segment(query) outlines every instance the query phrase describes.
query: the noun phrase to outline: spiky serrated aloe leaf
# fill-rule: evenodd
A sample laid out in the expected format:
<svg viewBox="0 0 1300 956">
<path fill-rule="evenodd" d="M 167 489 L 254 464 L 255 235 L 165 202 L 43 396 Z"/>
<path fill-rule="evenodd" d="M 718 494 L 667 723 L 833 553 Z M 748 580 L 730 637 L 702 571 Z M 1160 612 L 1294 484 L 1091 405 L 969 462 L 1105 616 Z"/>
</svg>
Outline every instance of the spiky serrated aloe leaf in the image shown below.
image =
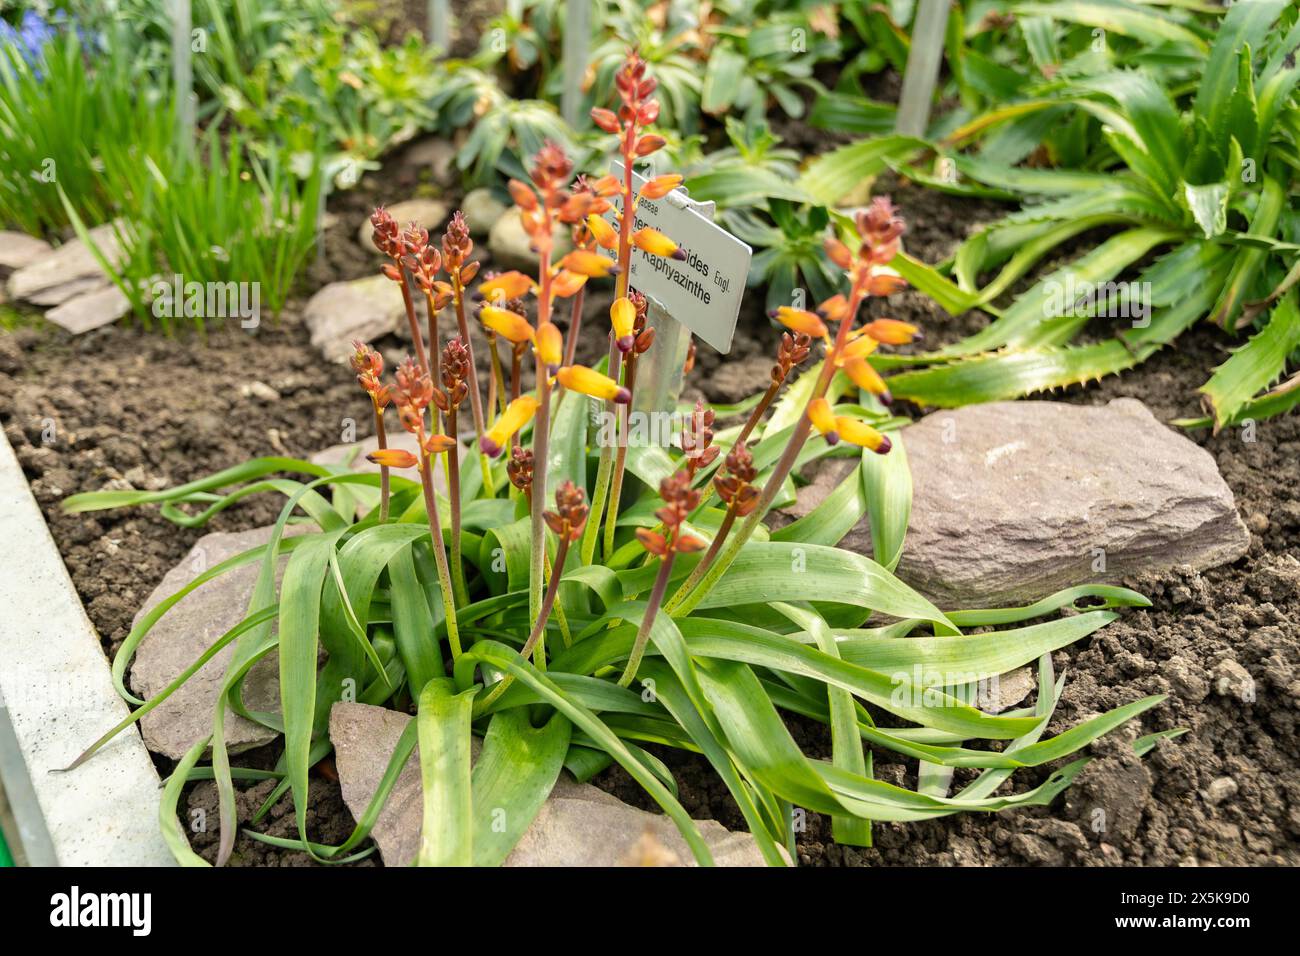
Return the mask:
<svg viewBox="0 0 1300 956">
<path fill-rule="evenodd" d="M 1293 289 L 1279 303 L 1270 315 L 1264 328 L 1233 353 L 1229 359 L 1217 368 L 1208 382 L 1199 389 L 1206 397 L 1213 415 L 1216 432 L 1227 422 L 1232 420 L 1252 397 L 1273 383 L 1284 371 L 1288 356 L 1300 346 L 1300 310 L 1297 306 L 1297 292 Z"/>
<path fill-rule="evenodd" d="M 1220 428 L 1245 422 L 1263 420 L 1285 413 L 1300 404 L 1300 372 L 1268 392 L 1246 403 L 1230 418 L 1223 423 Z M 1185 428 L 1203 428 L 1212 427 L 1215 423 L 1211 416 L 1177 419 L 1170 423 Z"/>
<path fill-rule="evenodd" d="M 797 187 L 824 204 L 831 205 L 837 202 L 865 180 L 885 170 L 889 162 L 901 160 L 929 146 L 925 141 L 917 138 L 897 135 L 862 140 L 822 155 L 812 162 L 797 181 Z"/>
<path fill-rule="evenodd" d="M 925 405 L 945 407 L 1016 398 L 1055 388 L 1084 383 L 1134 367 L 1205 315 L 1228 268 L 1227 255 L 1208 244 L 1189 244 L 1144 271 L 1140 281 L 1148 282 L 1153 310 L 1149 324 L 1103 342 L 1082 346 L 1048 346 L 1004 351 L 971 357 L 926 369 L 891 376 L 888 381 L 893 394 Z"/>
<path fill-rule="evenodd" d="M 1148 72 L 1129 70 L 1112 72 L 1084 79 L 1075 84 L 1079 89 L 1101 94 L 1115 101 L 1131 125 L 1133 145 L 1150 159 L 1148 178 L 1162 186 L 1166 195 L 1173 192 L 1186 152 L 1183 132 L 1178 112 L 1167 90 Z"/>
<path fill-rule="evenodd" d="M 1232 101 L 1232 93 L 1238 82 L 1237 59 L 1244 45 L 1258 50 L 1273 23 L 1290 0 L 1238 0 L 1228 10 L 1221 23 L 1204 69 L 1193 107 L 1193 114 L 1203 121 L 1216 139 L 1222 139 Z"/>
<path fill-rule="evenodd" d="M 988 351 L 1006 346 L 1056 345 L 1067 341 L 1088 316 L 1077 304 L 1080 295 L 1087 289 L 1109 281 L 1157 246 L 1177 239 L 1177 234 L 1164 229 L 1141 227 L 1117 234 L 1074 262 L 1048 275 L 1006 309 L 1001 317 L 981 331 L 934 354 L 953 357 Z"/>
<path fill-rule="evenodd" d="M 1078 0 L 1056 0 L 1050 3 L 1023 3 L 1014 5 L 1010 12 L 1017 17 L 1043 17 L 1095 27 L 1107 32 L 1142 40 L 1155 44 L 1168 41 L 1188 45 L 1204 53 L 1206 44 L 1192 31 L 1146 6 Z"/>
<path fill-rule="evenodd" d="M 1244 304 L 1250 296 L 1251 289 L 1268 255 L 1266 248 L 1244 248 L 1239 251 L 1231 273 L 1212 312 L 1212 320 L 1231 330 L 1234 326 Z M 1276 180 L 1266 174 L 1257 206 L 1248 231 L 1249 236 L 1269 237 L 1273 235 L 1287 201 L 1285 188 Z"/>
</svg>

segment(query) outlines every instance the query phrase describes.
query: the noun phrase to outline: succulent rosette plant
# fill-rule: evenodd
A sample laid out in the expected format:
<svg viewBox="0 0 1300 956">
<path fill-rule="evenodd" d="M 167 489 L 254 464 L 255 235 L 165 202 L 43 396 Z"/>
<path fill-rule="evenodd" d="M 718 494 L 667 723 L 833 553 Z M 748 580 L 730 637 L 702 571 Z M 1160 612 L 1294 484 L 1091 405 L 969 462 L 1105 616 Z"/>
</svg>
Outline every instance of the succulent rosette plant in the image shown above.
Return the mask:
<svg viewBox="0 0 1300 956">
<path fill-rule="evenodd" d="M 673 237 L 633 225 L 638 201 L 675 190 L 682 177 L 664 173 L 635 188 L 633 165 L 661 147 L 654 79 L 634 52 L 616 74 L 617 110 L 593 110 L 595 125 L 618 138 L 624 174 L 577 178 L 561 147 L 547 143 L 509 191 L 538 258 L 537 271 L 485 275 L 477 288 L 467 224 L 457 213 L 438 248 L 423 228 L 375 212 L 375 238 L 405 303 L 414 351 L 387 380 L 382 357 L 360 342 L 350 362 L 375 416 L 377 473 L 280 457 L 261 458 L 165 492 L 97 491 L 68 499 L 70 512 L 157 503 L 172 520 L 194 527 L 250 493 L 277 493 L 286 499 L 270 541 L 212 568 L 140 619 L 113 663 L 119 690 L 138 709 L 77 762 L 168 697 L 202 662 L 147 702 L 128 692 L 123 678 L 139 641 L 176 600 L 236 566 L 261 568 L 246 618 L 212 647 L 235 649 L 209 734 L 186 754 L 166 784 L 162 827 L 179 861 L 198 864 L 175 814 L 186 781 L 211 776 L 221 797 L 219 864 L 229 859 L 236 830 L 235 779 L 224 723 L 227 707 L 284 735 L 277 787 L 253 822 L 288 792 L 299 824 L 297 840 L 248 835 L 337 863 L 371 851 L 365 841 L 407 759 L 418 750 L 425 784 L 421 864 L 500 864 L 564 770 L 583 780 L 618 762 L 670 816 L 700 864 L 712 857 L 655 748 L 680 748 L 706 759 L 733 796 L 764 860 L 782 866 L 795 859 L 797 809 L 831 815 L 838 841 L 869 846 L 872 824 L 1047 804 L 1076 776 L 1088 758 L 1064 762 L 1038 787 L 998 790 L 1016 769 L 1059 762 L 1161 699 L 1146 697 L 1045 737 L 1061 688 L 1050 653 L 1102 627 L 1141 595 L 1116 587 L 1076 587 L 1024 608 L 944 612 L 893 575 L 906 531 L 911 485 L 886 382 L 871 363 L 876 349 L 913 341 L 915 326 L 862 314 L 905 284 L 891 267 L 905 225 L 887 199 L 877 199 L 825 245 L 844 289 L 814 310 L 782 309 L 771 374 L 751 400 L 735 407 L 680 406 L 681 432 L 670 446 L 632 440 L 638 360 L 656 347 L 643 296 L 629 286 L 631 252 L 679 256 Z M 318 843 L 307 824 L 311 769 L 329 755 L 328 716 L 350 687 L 360 701 L 417 713 L 352 835 L 338 846 Z M 853 462 L 851 476 L 805 517 L 774 529 L 766 519 L 790 501 L 799 472 L 832 455 Z M 581 308 L 561 308 L 592 283 L 614 283 L 608 329 L 606 359 L 595 368 L 574 363 Z M 1005 672 L 1038 662 L 1037 702 L 998 714 L 981 709 L 976 691 Z M 256 714 L 241 699 L 244 674 L 266 656 L 278 658 L 281 713 Z M 919 761 L 921 785 L 915 791 L 873 778 L 872 748 Z M 826 724 L 832 759 L 806 756 L 787 729 L 783 713 Z M 835 547 L 869 513 L 875 557 Z M 959 767 L 981 771 L 953 793 L 933 770 Z M 389 447 L 384 419 L 390 410 L 416 449 Z M 459 334 L 440 344 L 436 316 L 454 309 Z M 476 380 L 474 348 L 491 349 L 492 381 Z M 575 232 L 574 250 L 557 257 L 552 245 L 557 226 Z M 471 763 L 471 737 L 485 738 L 479 762 Z M 495 350 L 510 345 L 509 381 Z"/>
</svg>

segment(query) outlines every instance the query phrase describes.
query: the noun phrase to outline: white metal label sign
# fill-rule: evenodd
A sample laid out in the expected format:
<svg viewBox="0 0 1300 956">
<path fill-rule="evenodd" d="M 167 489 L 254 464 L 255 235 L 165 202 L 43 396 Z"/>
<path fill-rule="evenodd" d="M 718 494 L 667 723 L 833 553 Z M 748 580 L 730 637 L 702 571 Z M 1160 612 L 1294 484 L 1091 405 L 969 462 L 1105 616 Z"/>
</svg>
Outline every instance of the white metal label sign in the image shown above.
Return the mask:
<svg viewBox="0 0 1300 956">
<path fill-rule="evenodd" d="M 716 350 L 726 354 L 730 349 L 752 257 L 752 248 L 711 221 L 713 203 L 695 203 L 681 188 L 658 200 L 640 199 L 632 231 L 650 226 L 674 240 L 686 255 L 685 261 L 649 255 L 635 248 L 631 254 L 630 285 L 658 303 L 667 313 Z M 632 177 L 638 190 L 647 180 L 635 172 Z M 624 169 L 616 162 L 612 171 L 621 178 Z"/>
</svg>

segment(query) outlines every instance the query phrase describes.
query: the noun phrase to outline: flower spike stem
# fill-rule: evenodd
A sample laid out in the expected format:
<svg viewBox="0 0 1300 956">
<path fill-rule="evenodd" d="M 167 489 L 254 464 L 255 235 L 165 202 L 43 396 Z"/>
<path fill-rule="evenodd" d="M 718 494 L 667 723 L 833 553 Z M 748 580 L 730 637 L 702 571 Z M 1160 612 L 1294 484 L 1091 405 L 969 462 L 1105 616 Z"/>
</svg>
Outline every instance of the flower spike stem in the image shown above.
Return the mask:
<svg viewBox="0 0 1300 956">
<path fill-rule="evenodd" d="M 601 448 L 596 479 L 591 508 L 591 515 L 584 531 L 580 556 L 583 566 L 591 565 L 594 559 L 596 546 L 600 536 L 601 518 L 604 511 L 610 488 L 613 468 L 613 449 L 607 446 Z M 620 370 L 622 353 L 618 348 L 613 334 L 611 331 L 608 367 L 610 377 L 617 380 Z M 614 402 L 606 400 L 604 412 L 607 416 L 614 413 Z"/>
<path fill-rule="evenodd" d="M 468 376 L 469 390 L 476 440 L 480 445 L 479 456 L 484 488 L 490 497 L 496 494 L 488 457 L 481 449 L 481 440 L 485 431 L 482 404 L 479 390 L 472 342 L 465 313 L 464 296 L 464 287 L 461 282 L 459 270 L 454 270 L 452 274 L 455 310 L 460 338 L 464 343 L 469 355 L 469 371 Z"/>
<path fill-rule="evenodd" d="M 575 361 L 576 347 L 583 314 L 586 288 L 584 284 L 573 296 L 571 318 L 563 364 L 567 366 L 573 365 Z"/>
<path fill-rule="evenodd" d="M 419 366 L 426 371 L 431 371 L 422 333 L 416 316 L 414 301 L 409 286 L 409 275 L 406 269 L 402 266 L 400 285 L 403 297 L 404 304 Z"/>
<path fill-rule="evenodd" d="M 552 573 L 546 591 L 540 610 L 528 639 L 521 649 L 520 654 L 526 661 L 539 646 L 552 610 L 560 611 L 560 607 L 555 603 L 561 578 L 563 565 L 567 557 L 569 545 L 568 538 L 562 536 L 557 546 L 555 565 L 561 572 Z M 476 706 L 475 714 L 481 713 L 493 704 L 508 688 L 513 682 L 512 675 L 505 675 Z"/>
<path fill-rule="evenodd" d="M 464 574 L 461 539 L 461 508 L 459 474 L 459 442 L 452 445 L 444 457 L 443 463 L 447 481 L 451 518 L 451 573 L 456 607 L 461 607 L 469 603 L 468 592 Z M 457 434 L 457 408 L 451 407 L 447 413 L 447 434 L 454 439 Z"/>
<path fill-rule="evenodd" d="M 387 523 L 389 514 L 390 494 L 390 479 L 388 466 L 380 466 L 380 490 L 381 494 L 380 507 L 380 524 Z M 388 448 L 383 410 L 372 397 L 372 405 L 374 413 L 378 449 L 383 450 Z"/>
<path fill-rule="evenodd" d="M 447 635 L 453 659 L 458 659 L 462 652 L 458 628 L 453 587 L 433 489 L 431 457 L 422 447 L 420 455 L 420 473 L 431 536 L 431 544 L 442 594 Z M 424 441 L 423 430 L 419 435 L 421 446 Z"/>
<path fill-rule="evenodd" d="M 487 334 L 487 338 L 491 367 L 491 378 L 489 385 L 487 404 L 489 414 L 504 414 L 508 402 L 504 378 L 503 367 L 497 345 L 497 336 L 489 330 Z M 509 398 L 517 397 L 517 393 L 512 389 Z"/>
<path fill-rule="evenodd" d="M 617 528 L 617 518 L 620 505 L 621 493 L 625 472 L 628 449 L 628 410 L 631 406 L 631 402 L 618 406 L 618 443 L 609 498 L 608 509 L 609 519 L 604 526 L 604 553 L 606 560 L 613 555 Z M 637 357 L 635 352 L 630 352 L 625 365 L 624 387 L 635 396 Z"/>
<path fill-rule="evenodd" d="M 662 603 L 670 578 L 672 565 L 675 552 L 670 550 L 663 558 L 657 575 L 627 664 L 623 674 L 619 680 L 619 686 L 626 687 L 630 686 L 638 670 L 646 649 L 655 619 Z"/>
</svg>

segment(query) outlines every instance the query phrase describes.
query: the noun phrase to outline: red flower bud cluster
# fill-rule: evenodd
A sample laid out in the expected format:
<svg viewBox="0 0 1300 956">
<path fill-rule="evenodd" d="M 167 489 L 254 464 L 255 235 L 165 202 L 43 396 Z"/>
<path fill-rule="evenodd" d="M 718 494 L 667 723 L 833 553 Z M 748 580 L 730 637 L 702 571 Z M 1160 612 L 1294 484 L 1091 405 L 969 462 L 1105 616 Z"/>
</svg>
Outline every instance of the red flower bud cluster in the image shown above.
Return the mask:
<svg viewBox="0 0 1300 956">
<path fill-rule="evenodd" d="M 654 123 L 659 116 L 660 104 L 653 95 L 657 88 L 657 79 L 646 74 L 647 64 L 635 51 L 630 51 L 614 77 L 621 104 L 617 112 L 602 108 L 593 108 L 590 115 L 597 126 L 607 133 L 620 134 L 631 147 L 632 155 L 644 158 L 667 144 L 663 137 L 655 134 L 637 135 L 640 128 Z"/>
<path fill-rule="evenodd" d="M 661 534 L 648 528 L 638 528 L 636 534 L 641 543 L 650 553 L 663 557 L 673 552 L 687 553 L 700 550 L 705 546 L 703 541 L 685 532 L 683 526 L 688 516 L 699 504 L 701 492 L 691 487 L 691 479 L 685 472 L 679 470 L 661 482 L 660 495 L 665 504 L 654 513 L 664 527 L 665 533 Z"/>
<path fill-rule="evenodd" d="M 543 517 L 548 527 L 562 540 L 575 541 L 580 537 L 586 522 L 589 510 L 586 504 L 584 491 L 571 481 L 566 480 L 556 490 L 556 511 L 544 511 Z"/>
<path fill-rule="evenodd" d="M 512 450 L 511 459 L 507 464 L 507 475 L 513 486 L 526 493 L 531 491 L 533 476 L 533 452 L 517 444 Z"/>
<path fill-rule="evenodd" d="M 468 393 L 469 356 L 466 347 L 459 338 L 452 338 L 445 345 L 441 353 L 440 372 L 443 387 L 435 390 L 433 401 L 443 413 L 460 407 Z"/>
<path fill-rule="evenodd" d="M 782 338 L 778 352 L 777 361 L 771 371 L 771 381 L 778 386 L 786 379 L 792 369 L 804 361 L 809 353 L 812 341 L 810 336 L 800 333 L 792 334 L 787 332 L 782 334 Z"/>
<path fill-rule="evenodd" d="M 382 356 L 368 345 L 358 340 L 353 340 L 354 352 L 349 359 L 349 364 L 357 376 L 357 381 L 364 390 L 370 394 L 377 408 L 384 409 L 391 399 L 389 387 L 380 381 L 384 370 L 384 362 Z"/>
<path fill-rule="evenodd" d="M 760 496 L 760 490 L 752 484 L 757 474 L 753 462 L 752 455 L 743 441 L 739 441 L 732 448 L 724 461 L 724 473 L 714 478 L 714 485 L 721 499 L 729 505 L 738 517 L 743 517 L 749 514 L 757 504 Z"/>
<path fill-rule="evenodd" d="M 687 427 L 683 429 L 681 440 L 682 448 L 685 455 L 687 475 L 691 478 L 700 470 L 711 464 L 717 457 L 720 452 L 720 447 L 712 445 L 714 434 L 712 427 L 715 420 L 715 412 L 703 404 L 703 400 L 697 400 Z"/>
</svg>

